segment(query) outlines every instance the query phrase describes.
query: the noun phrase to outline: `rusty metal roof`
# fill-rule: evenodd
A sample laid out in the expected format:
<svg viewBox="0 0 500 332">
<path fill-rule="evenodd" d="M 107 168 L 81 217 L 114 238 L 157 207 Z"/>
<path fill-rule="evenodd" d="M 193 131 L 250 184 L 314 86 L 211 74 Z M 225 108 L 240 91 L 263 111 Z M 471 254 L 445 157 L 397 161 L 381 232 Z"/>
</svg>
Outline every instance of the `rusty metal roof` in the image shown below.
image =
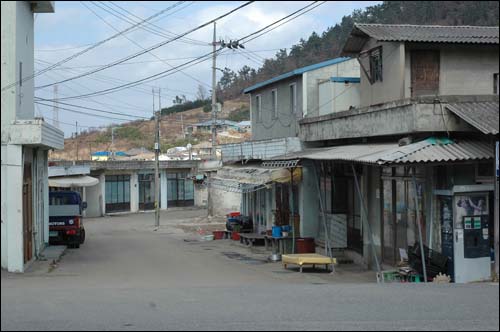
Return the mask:
<svg viewBox="0 0 500 332">
<path fill-rule="evenodd" d="M 452 103 L 446 105 L 446 108 L 471 125 L 485 134 L 490 134 L 497 135 L 499 132 L 499 101 L 494 102 L 474 102 Z"/>
<path fill-rule="evenodd" d="M 369 37 L 373 38 L 379 41 L 410 42 L 456 43 L 491 44 L 499 44 L 499 27 L 477 26 L 449 26 L 427 25 L 399 25 L 377 24 L 355 24 L 355 25 L 343 49 L 343 54 L 347 54 L 360 52 L 364 44 Z"/>
</svg>

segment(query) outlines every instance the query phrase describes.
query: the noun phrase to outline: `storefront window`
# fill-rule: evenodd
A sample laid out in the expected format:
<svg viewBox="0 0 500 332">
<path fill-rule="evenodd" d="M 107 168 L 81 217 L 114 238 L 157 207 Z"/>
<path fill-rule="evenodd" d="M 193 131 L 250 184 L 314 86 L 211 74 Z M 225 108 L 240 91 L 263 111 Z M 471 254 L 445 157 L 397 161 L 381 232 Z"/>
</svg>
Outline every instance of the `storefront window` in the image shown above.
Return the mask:
<svg viewBox="0 0 500 332">
<path fill-rule="evenodd" d="M 106 178 L 105 188 L 106 202 L 106 212 L 130 211 L 130 175 L 107 175 Z"/>
</svg>

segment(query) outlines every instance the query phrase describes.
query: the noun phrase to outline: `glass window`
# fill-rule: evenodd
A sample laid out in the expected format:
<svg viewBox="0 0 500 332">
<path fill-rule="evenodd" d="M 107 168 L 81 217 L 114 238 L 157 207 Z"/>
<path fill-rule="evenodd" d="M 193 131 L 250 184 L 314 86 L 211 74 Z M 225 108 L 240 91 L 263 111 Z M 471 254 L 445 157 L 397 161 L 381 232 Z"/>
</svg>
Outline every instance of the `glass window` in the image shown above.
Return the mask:
<svg viewBox="0 0 500 332">
<path fill-rule="evenodd" d="M 257 95 L 256 98 L 256 107 L 255 105 L 256 113 L 256 122 L 261 122 L 262 118 L 261 109 L 261 95 Z"/>
</svg>

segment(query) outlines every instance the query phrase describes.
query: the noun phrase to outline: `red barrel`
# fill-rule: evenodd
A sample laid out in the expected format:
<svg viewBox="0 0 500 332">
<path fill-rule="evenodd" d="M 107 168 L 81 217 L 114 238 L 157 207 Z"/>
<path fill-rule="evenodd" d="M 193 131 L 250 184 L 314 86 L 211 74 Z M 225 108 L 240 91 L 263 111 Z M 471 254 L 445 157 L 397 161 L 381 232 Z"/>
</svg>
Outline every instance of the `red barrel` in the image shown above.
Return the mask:
<svg viewBox="0 0 500 332">
<path fill-rule="evenodd" d="M 240 239 L 240 233 L 236 232 L 233 231 L 232 234 L 232 240 L 239 241 Z"/>
<path fill-rule="evenodd" d="M 314 238 L 308 238 L 297 238 L 296 241 L 296 252 L 299 254 L 311 253 L 315 253 L 315 245 Z"/>
</svg>

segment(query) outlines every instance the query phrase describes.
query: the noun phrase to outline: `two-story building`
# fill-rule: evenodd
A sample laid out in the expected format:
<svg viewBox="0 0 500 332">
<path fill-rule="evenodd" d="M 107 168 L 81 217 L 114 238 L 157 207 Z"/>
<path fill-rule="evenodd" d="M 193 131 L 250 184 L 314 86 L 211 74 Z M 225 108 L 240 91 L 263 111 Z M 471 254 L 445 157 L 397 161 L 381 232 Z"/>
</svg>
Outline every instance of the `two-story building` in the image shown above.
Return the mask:
<svg viewBox="0 0 500 332">
<path fill-rule="evenodd" d="M 48 240 L 48 149 L 62 149 L 64 144 L 64 135 L 62 131 L 34 116 L 34 82 L 33 78 L 34 66 L 34 13 L 54 13 L 54 1 L 1 1 L 1 10 L 1 149 L 1 266 L 11 272 L 23 272 L 27 264 L 42 251 Z"/>
<path fill-rule="evenodd" d="M 310 198 L 308 192 L 311 183 L 303 186 L 302 169 L 292 162 L 262 166 L 262 161 L 277 156 L 298 152 L 302 150 L 302 144 L 299 140 L 299 121 L 305 116 L 311 116 L 334 112 L 359 106 L 359 65 L 355 59 L 345 57 L 333 59 L 294 70 L 246 88 L 243 92 L 250 95 L 250 108 L 252 132 L 252 141 L 236 144 L 221 145 L 222 159 L 226 166 L 212 179 L 212 197 L 226 197 L 224 191 L 232 193 L 232 198 L 237 193 L 241 195 L 240 208 L 243 214 L 248 215 L 253 219 L 255 232 L 262 233 L 271 230 L 273 225 L 294 225 L 294 235 L 302 234 L 308 224 L 300 221 L 308 218 L 311 211 L 306 203 Z M 307 179 L 311 174 L 303 174 Z"/>
<path fill-rule="evenodd" d="M 499 27 L 418 26 L 404 25 L 356 24 L 343 49 L 343 55 L 356 57 L 361 69 L 359 107 L 325 115 L 309 116 L 299 121 L 301 142 L 314 148 L 289 157 L 302 159 L 303 169 L 310 169 L 320 184 L 318 200 L 312 207 L 318 212 L 316 226 L 310 225 L 309 234 L 321 236 L 321 219 L 332 229 L 335 223 L 347 224 L 344 245 L 353 258 L 369 266 L 394 265 L 401 259 L 402 250 L 418 242 L 449 257 L 450 274 L 458 281 L 482 280 L 489 277 L 490 250 L 494 243 L 498 249 L 498 194 L 494 196 L 494 186 L 499 184 L 494 171 L 495 142 L 499 133 L 498 98 L 498 53 Z M 479 215 L 485 222 L 471 228 L 470 219 Z M 473 229 L 483 232 L 481 237 L 472 238 Z M 484 245 L 480 254 L 477 246 Z"/>
</svg>

